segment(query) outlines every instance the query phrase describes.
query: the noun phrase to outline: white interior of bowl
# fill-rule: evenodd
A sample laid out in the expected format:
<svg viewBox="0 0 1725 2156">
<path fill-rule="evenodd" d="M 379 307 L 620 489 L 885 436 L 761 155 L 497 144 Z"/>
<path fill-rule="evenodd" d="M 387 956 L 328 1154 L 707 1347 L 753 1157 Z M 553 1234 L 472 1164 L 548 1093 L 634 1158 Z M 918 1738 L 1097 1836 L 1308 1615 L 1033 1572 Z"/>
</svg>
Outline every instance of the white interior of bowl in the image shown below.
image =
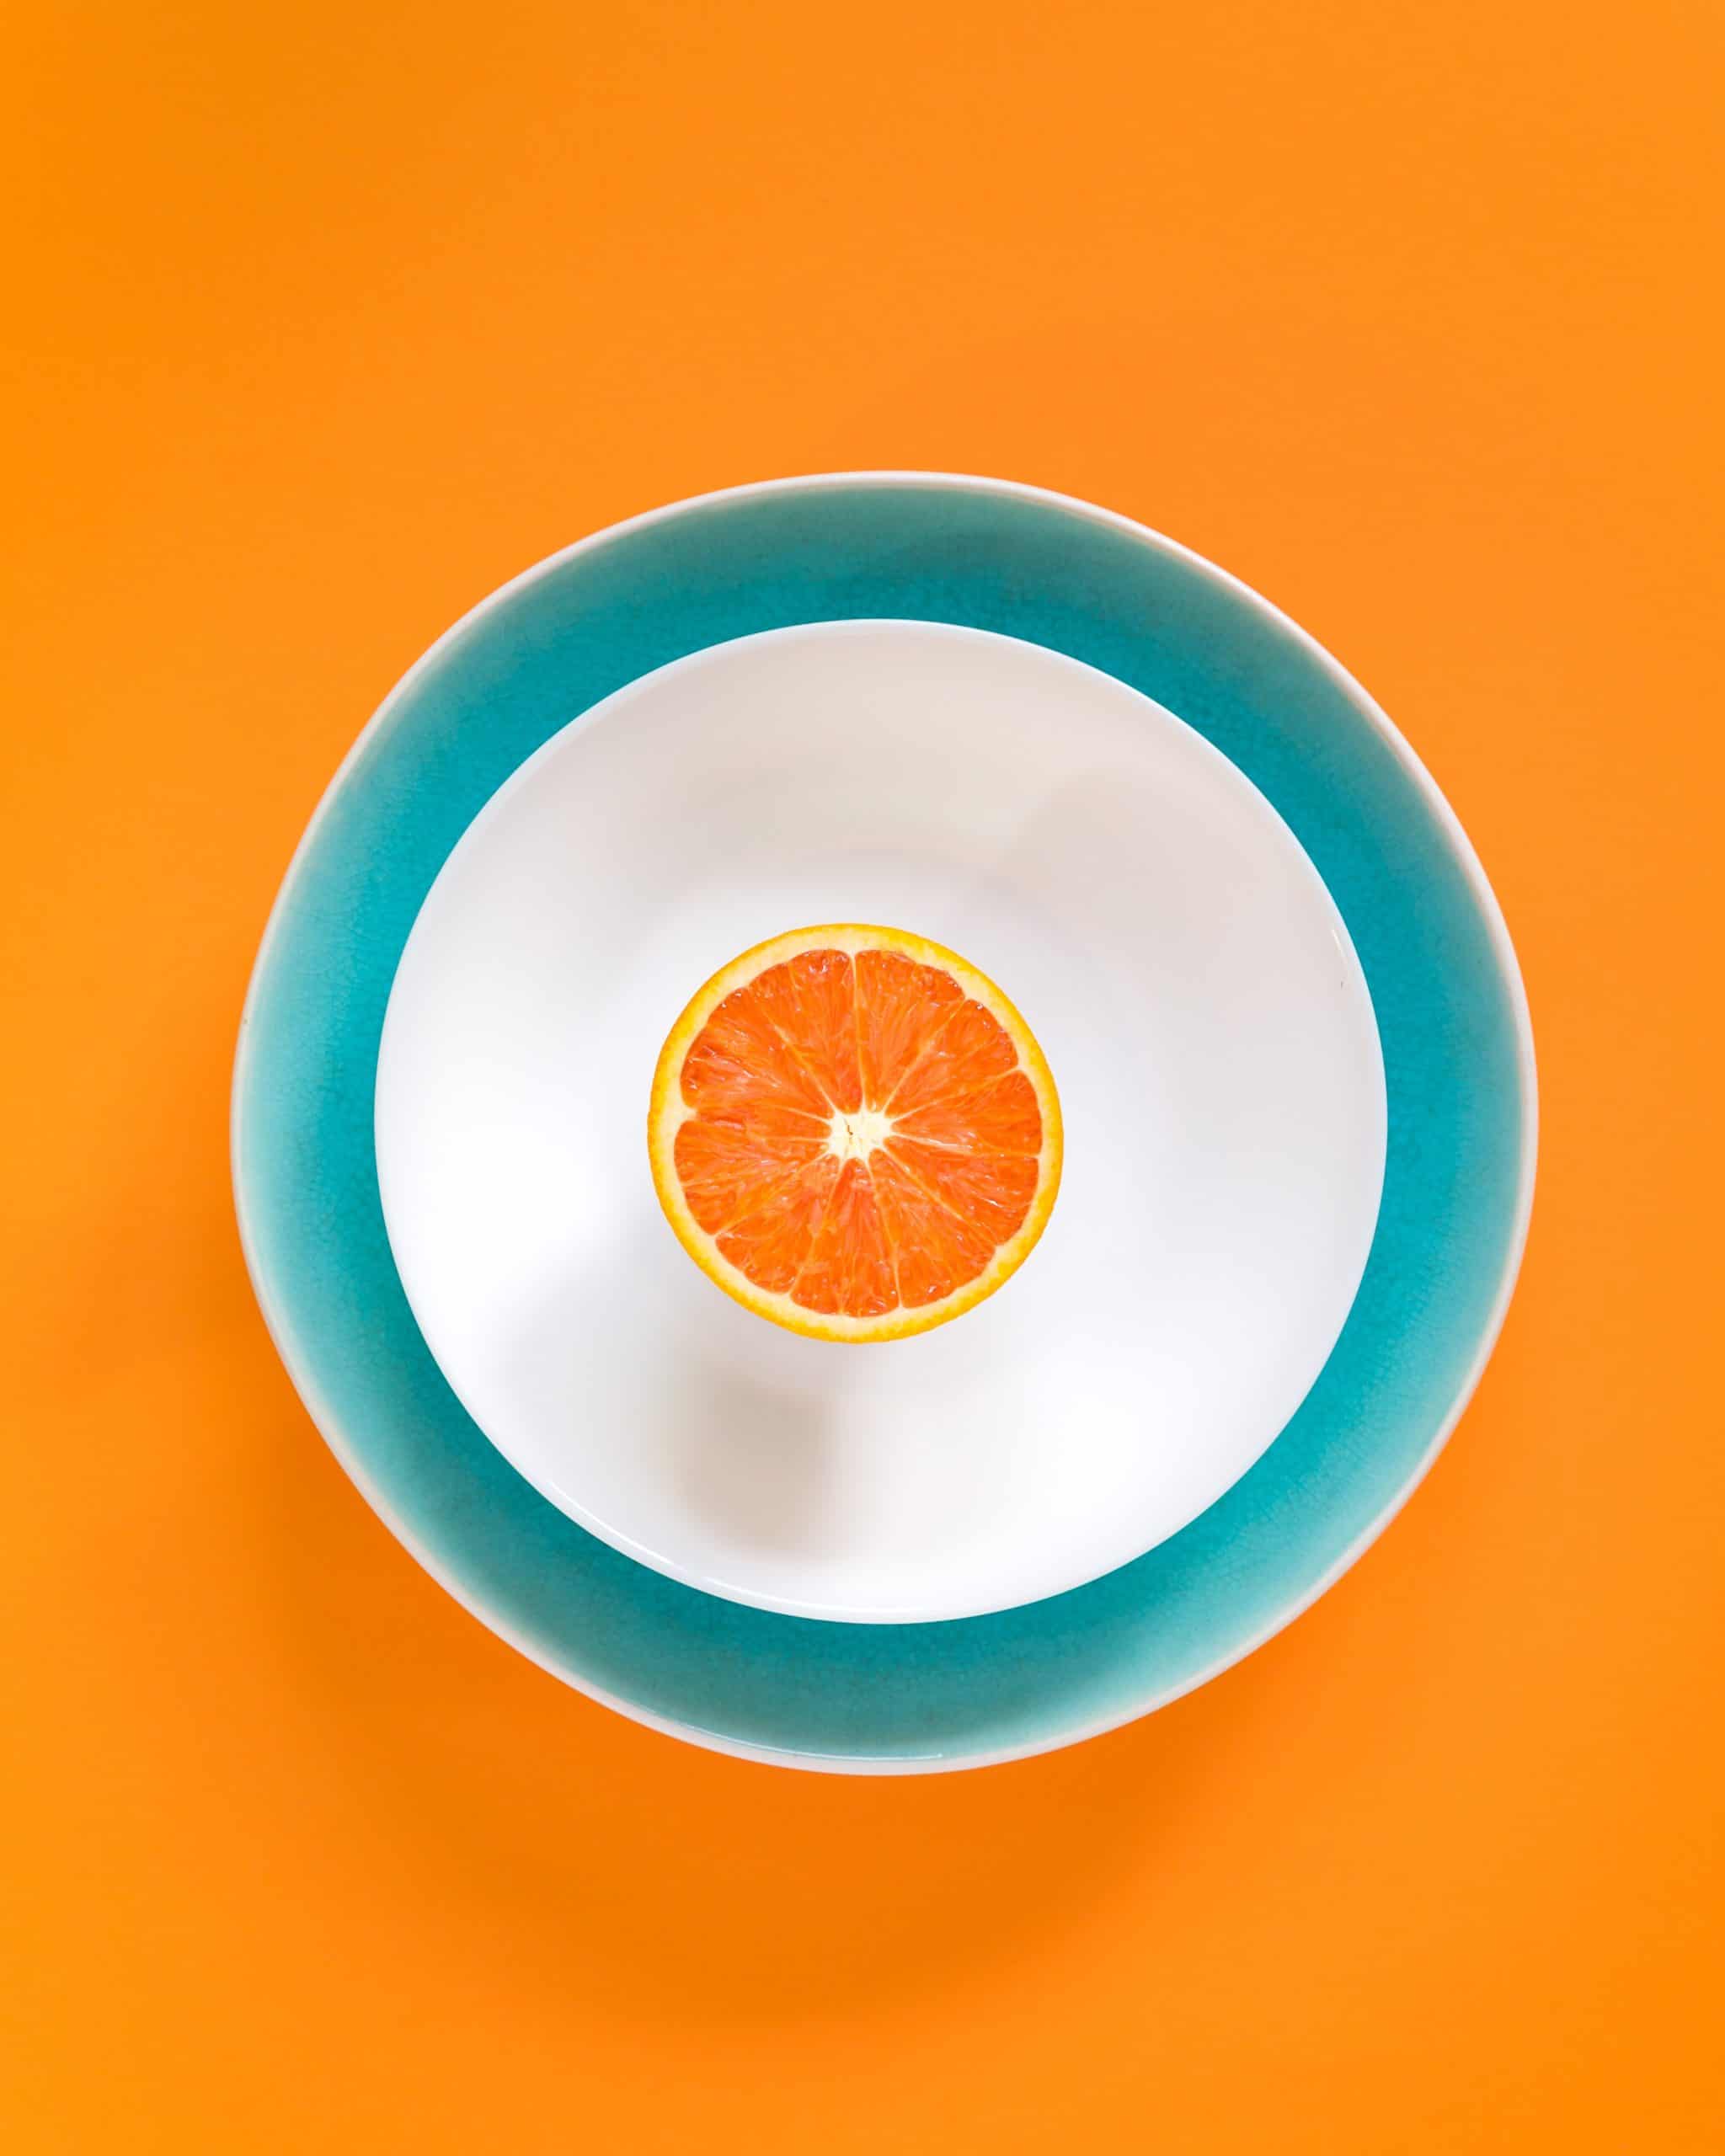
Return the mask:
<svg viewBox="0 0 1725 2156">
<path fill-rule="evenodd" d="M 782 630 L 714 647 L 638 680 L 545 744 L 484 807 L 440 873 L 403 954 L 383 1032 L 377 1091 L 377 1171 L 392 1248 L 417 1321 L 454 1390 L 494 1444 L 546 1497 L 617 1548 L 702 1589 L 795 1614 L 857 1622 L 975 1615 L 1076 1586 L 1151 1548 L 1211 1504 L 1269 1445 L 1316 1378 L 1347 1316 L 1372 1241 L 1385 1159 L 1385 1081 L 1370 1001 L 1341 918 L 1301 849 L 1265 799 L 1202 737 L 1124 683 L 1038 645 L 936 623 L 860 621 Z M 1065 1113 L 1066 1177 L 1048 1231 L 1021 1274 L 980 1308 L 927 1337 L 862 1349 L 792 1337 L 730 1303 L 691 1266 L 658 1211 L 644 1151 L 647 1091 L 662 1038 L 696 985 L 741 949 L 786 929 L 825 920 L 883 921 L 948 943 L 991 974 L 1025 1014 L 1049 1058 Z"/>
</svg>

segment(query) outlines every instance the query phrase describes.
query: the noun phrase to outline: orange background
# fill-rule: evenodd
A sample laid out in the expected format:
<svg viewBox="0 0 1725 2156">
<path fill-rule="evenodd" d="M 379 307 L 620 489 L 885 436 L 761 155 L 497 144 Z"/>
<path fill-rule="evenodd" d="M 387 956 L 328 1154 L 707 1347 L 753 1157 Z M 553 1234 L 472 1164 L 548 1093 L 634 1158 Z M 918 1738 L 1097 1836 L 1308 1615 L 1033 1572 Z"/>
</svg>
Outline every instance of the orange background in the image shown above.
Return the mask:
<svg viewBox="0 0 1725 2156">
<path fill-rule="evenodd" d="M 890 0 L 869 9 L 649 0 L 615 7 L 24 3 L 2 85 L 8 578 L 3 712 L 7 1171 L 4 1727 L 0 1825 L 9 1902 L 3 2139 L 10 2151 L 1698 2151 L 1722 2146 L 1721 1594 L 1719 948 L 1720 16 L 1706 0 L 1077 7 Z M 681 1748 L 562 1690 L 462 1614 L 388 1539 L 325 1453 L 273 1358 L 240 1269 L 225 1179 L 225 1096 L 240 995 L 275 885 L 324 781 L 376 700 L 437 630 L 510 573 L 603 522 L 702 488 L 791 471 L 892 464 L 1001 472 L 1136 514 L 1242 573 L 1325 638 L 1408 731 L 1480 845 L 1525 958 L 1542 1056 L 1546 1149 L 1532 1248 L 1502 1349 L 1455 1444 L 1403 1520 L 1322 1606 L 1236 1672 L 1151 1721 L 1063 1756 L 953 1779 L 870 1783 L 786 1774 Z"/>
</svg>

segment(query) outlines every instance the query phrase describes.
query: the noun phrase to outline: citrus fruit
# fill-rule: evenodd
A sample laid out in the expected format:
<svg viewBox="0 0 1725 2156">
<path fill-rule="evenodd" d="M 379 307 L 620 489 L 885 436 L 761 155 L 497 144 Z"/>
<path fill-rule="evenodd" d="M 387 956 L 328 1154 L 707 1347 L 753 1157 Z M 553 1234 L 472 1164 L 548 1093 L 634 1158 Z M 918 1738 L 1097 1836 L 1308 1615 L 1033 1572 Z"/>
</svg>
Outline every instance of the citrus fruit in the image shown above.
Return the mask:
<svg viewBox="0 0 1725 2156">
<path fill-rule="evenodd" d="M 1060 1180 L 1062 1136 L 1057 1093 L 1044 1056 L 1022 1017 L 991 981 L 948 949 L 895 929 L 845 924 L 793 931 L 742 954 L 700 989 L 673 1027 L 658 1061 L 649 1113 L 649 1149 L 658 1198 L 686 1250 L 716 1283 L 750 1310 L 799 1333 L 835 1341 L 882 1341 L 928 1330 L 982 1301 L 1021 1265 L 1045 1226 Z"/>
</svg>

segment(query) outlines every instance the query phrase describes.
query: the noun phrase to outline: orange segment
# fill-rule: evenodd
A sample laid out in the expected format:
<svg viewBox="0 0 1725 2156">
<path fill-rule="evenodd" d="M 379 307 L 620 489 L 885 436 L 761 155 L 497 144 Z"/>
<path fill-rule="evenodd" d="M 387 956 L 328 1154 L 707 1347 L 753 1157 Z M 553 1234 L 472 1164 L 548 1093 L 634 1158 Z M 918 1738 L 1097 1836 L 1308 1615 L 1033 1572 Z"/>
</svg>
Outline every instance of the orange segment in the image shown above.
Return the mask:
<svg viewBox="0 0 1725 2156">
<path fill-rule="evenodd" d="M 1014 1070 L 969 1092 L 950 1095 L 921 1107 L 895 1113 L 895 1134 L 967 1150 L 1035 1155 L 1042 1146 L 1042 1119 L 1035 1091 L 1024 1072 Z"/>
<path fill-rule="evenodd" d="M 704 1116 L 744 1122 L 776 1117 L 781 1125 L 788 1111 L 824 1122 L 831 1107 L 820 1086 L 772 1025 L 758 999 L 745 988 L 728 997 L 713 1013 L 690 1049 L 681 1073 L 682 1093 L 689 1105 Z"/>
<path fill-rule="evenodd" d="M 862 1106 L 855 986 L 850 956 L 840 951 L 810 951 L 768 969 L 745 993 L 811 1075 L 829 1106 L 853 1110 Z"/>
<path fill-rule="evenodd" d="M 808 1263 L 838 1176 L 839 1164 L 831 1153 L 821 1152 L 769 1202 L 745 1214 L 715 1237 L 716 1246 L 730 1264 L 761 1289 L 777 1294 L 787 1294 L 795 1284 Z"/>
<path fill-rule="evenodd" d="M 982 1005 L 970 1000 L 960 1006 L 890 1096 L 890 1105 L 895 1114 L 909 1114 L 920 1107 L 977 1087 L 1013 1070 L 1019 1059 L 1017 1048 L 1000 1021 Z"/>
<path fill-rule="evenodd" d="M 964 999 L 958 981 L 945 969 L 918 963 L 891 948 L 872 948 L 858 953 L 856 963 L 857 1022 L 863 1081 L 873 1101 L 879 1104 L 889 1098 Z"/>
<path fill-rule="evenodd" d="M 675 1156 L 677 1172 L 693 1215 L 703 1230 L 713 1233 L 754 1209 L 817 1159 L 825 1148 L 825 1136 L 802 1140 L 747 1132 L 735 1125 L 694 1118 L 685 1123 L 676 1134 Z"/>
<path fill-rule="evenodd" d="M 994 1240 L 980 1227 L 951 1210 L 932 1190 L 916 1180 L 887 1147 L 869 1165 L 881 1211 L 895 1252 L 897 1278 L 901 1300 L 911 1309 L 943 1301 L 978 1276 L 994 1253 Z"/>
<path fill-rule="evenodd" d="M 971 1154 L 928 1146 L 895 1134 L 881 1150 L 959 1218 L 990 1233 L 996 1243 L 1008 1239 L 1021 1225 L 1034 1196 L 1039 1177 L 1036 1160 L 1012 1154 Z"/>
<path fill-rule="evenodd" d="M 649 1123 L 649 1157 L 660 1203 L 689 1254 L 734 1300 L 790 1329 L 825 1339 L 881 1341 L 927 1329 L 980 1302 L 1015 1271 L 1043 1232 L 1058 1186 L 1062 1153 L 1059 1103 L 1045 1060 L 1023 1020 L 989 980 L 953 953 L 900 931 L 848 925 L 793 931 L 736 959 L 694 997 L 667 1039 L 655 1075 Z"/>
<path fill-rule="evenodd" d="M 821 1313 L 841 1312 L 857 1317 L 879 1316 L 897 1307 L 899 1298 L 892 1257 L 884 1230 L 869 1167 L 854 1156 L 843 1164 L 825 1216 L 815 1235 L 809 1257 L 792 1292 L 793 1300 L 805 1309 Z"/>
</svg>

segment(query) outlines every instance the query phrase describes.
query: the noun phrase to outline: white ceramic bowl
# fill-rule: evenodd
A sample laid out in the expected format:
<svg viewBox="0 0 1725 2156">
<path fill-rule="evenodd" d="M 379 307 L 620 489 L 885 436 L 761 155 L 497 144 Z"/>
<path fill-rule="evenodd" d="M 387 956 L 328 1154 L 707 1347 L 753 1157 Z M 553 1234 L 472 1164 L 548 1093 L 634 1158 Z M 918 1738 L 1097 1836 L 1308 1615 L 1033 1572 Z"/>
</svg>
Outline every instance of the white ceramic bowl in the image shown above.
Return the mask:
<svg viewBox="0 0 1725 2156">
<path fill-rule="evenodd" d="M 1071 1588 L 1144 1553 L 1204 1511 L 1263 1454 L 1309 1390 L 1342 1328 L 1371 1246 L 1385 1165 L 1386 1091 L 1372 1004 L 1340 914 L 1286 824 L 1231 761 L 1173 715 L 1107 674 L 1025 641 L 933 622 L 868 620 L 789 628 L 719 644 L 647 675 L 566 727 L 511 776 L 451 851 L 407 942 L 384 1023 L 377 1088 L 377 1164 L 391 1246 L 415 1317 L 452 1388 L 495 1445 L 555 1505 L 625 1553 L 707 1592 L 801 1615 L 876 1624 L 967 1617 Z M 1050 1227 L 1023 1273 L 983 1306 L 928 1336 L 862 1350 L 787 1336 L 717 1294 L 677 1247 L 654 1200 L 643 1137 L 648 1087 L 663 1035 L 695 986 L 737 952 L 784 929 L 831 918 L 884 921 L 928 935 L 972 957 L 1020 1005 L 1050 1059 L 1064 1105 L 1066 1174 Z"/>
</svg>

